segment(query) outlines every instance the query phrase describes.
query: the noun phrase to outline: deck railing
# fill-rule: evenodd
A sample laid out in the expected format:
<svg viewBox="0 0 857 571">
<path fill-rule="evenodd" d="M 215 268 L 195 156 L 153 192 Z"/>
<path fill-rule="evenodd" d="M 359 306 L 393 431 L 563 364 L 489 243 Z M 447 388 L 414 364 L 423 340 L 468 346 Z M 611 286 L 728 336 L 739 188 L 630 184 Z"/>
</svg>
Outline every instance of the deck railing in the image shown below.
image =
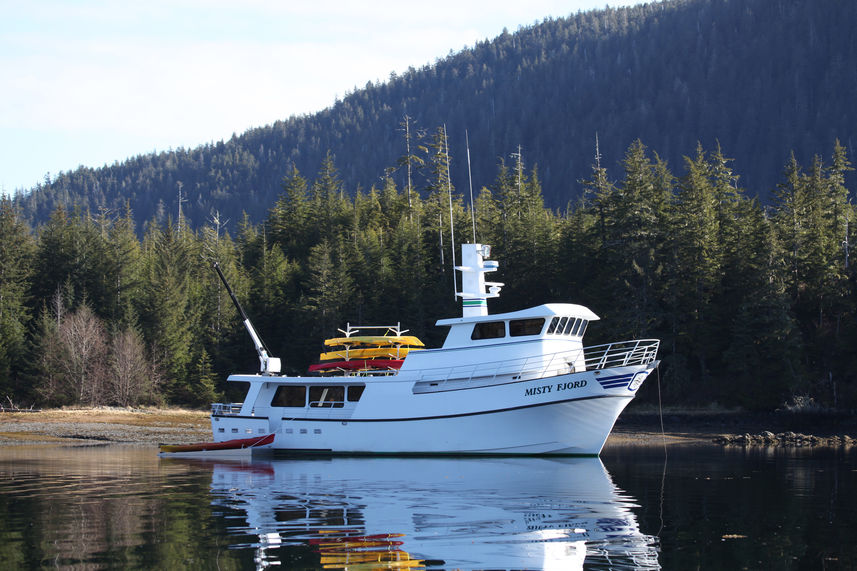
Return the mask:
<svg viewBox="0 0 857 571">
<path fill-rule="evenodd" d="M 240 413 L 243 403 L 212 403 L 211 408 L 211 415 L 236 415 Z"/>
<path fill-rule="evenodd" d="M 575 368 L 579 362 L 582 350 L 586 370 L 596 370 L 605 368 L 648 364 L 656 358 L 660 340 L 652 339 L 617 342 L 568 351 L 493 362 L 484 362 L 455 366 L 419 370 L 419 381 L 469 381 L 477 379 L 493 382 L 499 378 L 524 379 L 535 379 L 583 371 Z"/>
<path fill-rule="evenodd" d="M 586 368 L 588 370 L 594 370 L 613 367 L 643 364 L 647 364 L 653 361 L 656 357 L 659 344 L 659 340 L 653 339 L 646 339 L 642 340 L 624 341 L 584 348 Z"/>
</svg>

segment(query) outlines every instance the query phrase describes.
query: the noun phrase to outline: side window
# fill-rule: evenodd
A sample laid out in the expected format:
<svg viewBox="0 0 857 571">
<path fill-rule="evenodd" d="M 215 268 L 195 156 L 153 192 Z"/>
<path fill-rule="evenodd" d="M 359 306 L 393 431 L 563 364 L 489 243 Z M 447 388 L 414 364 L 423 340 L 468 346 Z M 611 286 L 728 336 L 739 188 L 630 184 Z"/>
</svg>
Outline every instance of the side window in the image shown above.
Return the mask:
<svg viewBox="0 0 857 571">
<path fill-rule="evenodd" d="M 510 336 L 516 336 L 539 335 L 541 332 L 545 322 L 545 318 L 533 318 L 535 319 L 512 320 L 509 323 L 509 330 Z"/>
<path fill-rule="evenodd" d="M 582 320 L 582 323 L 577 334 L 578 335 L 582 337 L 583 336 L 588 324 L 588 320 Z"/>
<path fill-rule="evenodd" d="M 552 334 L 556 333 L 557 326 L 559 322 L 560 318 L 556 316 L 552 318 L 551 322 L 547 331 L 547 334 Z"/>
<path fill-rule="evenodd" d="M 353 385 L 347 387 L 347 400 L 350 402 L 355 402 L 359 401 L 362 395 L 366 385 Z"/>
<path fill-rule="evenodd" d="M 240 402 L 243 397 L 247 395 L 250 386 L 250 382 L 238 381 L 227 382 L 225 400 L 221 402 Z"/>
<path fill-rule="evenodd" d="M 279 407 L 305 407 L 306 403 L 306 386 L 296 386 L 289 385 L 278 387 L 270 406 Z"/>
<path fill-rule="evenodd" d="M 340 408 L 344 406 L 345 386 L 311 386 L 309 393 L 310 407 Z"/>
<path fill-rule="evenodd" d="M 496 322 L 483 322 L 475 324 L 471 337 L 472 340 L 501 338 L 505 336 L 505 321 L 498 321 Z"/>
</svg>

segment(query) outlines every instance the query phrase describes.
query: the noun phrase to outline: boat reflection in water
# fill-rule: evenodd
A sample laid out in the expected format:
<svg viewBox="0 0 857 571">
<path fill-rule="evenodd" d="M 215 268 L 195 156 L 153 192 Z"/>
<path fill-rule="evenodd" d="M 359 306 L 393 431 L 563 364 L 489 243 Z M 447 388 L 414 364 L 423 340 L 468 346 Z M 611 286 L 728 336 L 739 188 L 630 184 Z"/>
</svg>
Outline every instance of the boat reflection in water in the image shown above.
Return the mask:
<svg viewBox="0 0 857 571">
<path fill-rule="evenodd" d="M 615 486 L 599 458 L 468 458 L 464 459 L 408 458 L 256 459 L 242 463 L 211 462 L 213 503 L 227 513 L 236 509 L 238 518 L 229 533 L 258 537 L 256 560 L 259 566 L 278 565 L 321 565 L 327 568 L 371 569 L 426 568 L 485 568 L 570 569 L 605 565 L 612 569 L 658 569 L 657 539 L 641 532 L 633 512 L 635 501 Z"/>
</svg>

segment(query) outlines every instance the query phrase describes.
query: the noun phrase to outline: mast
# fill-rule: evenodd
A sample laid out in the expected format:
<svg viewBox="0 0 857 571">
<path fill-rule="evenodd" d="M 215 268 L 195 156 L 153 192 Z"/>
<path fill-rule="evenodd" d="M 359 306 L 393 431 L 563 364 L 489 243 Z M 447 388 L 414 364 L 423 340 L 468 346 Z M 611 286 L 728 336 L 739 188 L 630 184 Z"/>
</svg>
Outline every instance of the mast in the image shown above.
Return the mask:
<svg viewBox="0 0 857 571">
<path fill-rule="evenodd" d="M 485 273 L 498 270 L 498 262 L 485 259 L 490 256 L 491 250 L 490 245 L 474 244 L 462 244 L 462 265 L 455 268 L 462 272 L 462 291 L 455 294 L 462 299 L 462 316 L 467 317 L 488 315 L 487 304 L 487 299 L 499 297 L 503 283 L 485 281 Z"/>
<path fill-rule="evenodd" d="M 259 357 L 261 373 L 265 375 L 272 375 L 280 372 L 281 368 L 281 363 L 279 358 L 271 357 L 267 348 L 256 331 L 233 292 L 220 268 L 218 263 L 214 261 L 213 266 L 225 287 L 241 317 L 246 328 L 253 342 Z"/>
<path fill-rule="evenodd" d="M 475 206 L 473 192 L 470 152 L 469 145 L 469 138 L 467 130 L 465 129 L 467 162 L 468 166 L 468 173 L 470 192 L 470 206 L 472 226 L 473 236 L 473 243 L 477 242 L 476 233 Z"/>
</svg>

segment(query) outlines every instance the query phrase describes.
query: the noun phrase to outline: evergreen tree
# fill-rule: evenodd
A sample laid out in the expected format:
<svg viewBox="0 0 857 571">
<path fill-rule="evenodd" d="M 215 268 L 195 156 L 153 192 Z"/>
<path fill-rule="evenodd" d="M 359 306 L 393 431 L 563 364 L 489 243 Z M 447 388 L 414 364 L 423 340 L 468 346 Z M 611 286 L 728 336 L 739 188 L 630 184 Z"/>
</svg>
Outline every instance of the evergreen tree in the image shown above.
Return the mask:
<svg viewBox="0 0 857 571">
<path fill-rule="evenodd" d="M 314 241 L 311 230 L 314 226 L 310 220 L 321 213 L 314 209 L 313 206 L 321 206 L 320 202 L 311 206 L 308 197 L 308 184 L 305 178 L 301 176 L 297 169 L 293 167 L 291 173 L 283 179 L 283 191 L 273 208 L 270 210 L 267 223 L 270 239 L 273 243 L 278 244 L 283 252 L 296 257 L 301 256 Z"/>
<path fill-rule="evenodd" d="M 347 202 L 344 188 L 334 161 L 333 155 L 329 151 L 322 163 L 318 174 L 311 188 L 311 200 L 313 217 L 315 228 L 315 238 L 310 244 L 317 244 L 319 240 L 335 240 L 342 228 L 343 219 L 347 210 Z"/>
<path fill-rule="evenodd" d="M 302 305 L 305 313 L 305 322 L 313 324 L 309 329 L 316 338 L 329 336 L 342 326 L 342 322 L 351 304 L 353 288 L 346 264 L 344 243 L 340 239 L 334 246 L 324 240 L 310 251 L 309 274 L 306 299 Z"/>
<path fill-rule="evenodd" d="M 702 148 L 699 144 L 694 159 L 685 157 L 686 173 L 680 181 L 674 207 L 674 223 L 670 247 L 675 258 L 669 265 L 669 295 L 671 299 L 671 329 L 676 341 L 674 350 L 697 361 L 689 369 L 681 371 L 674 369 L 674 375 L 683 380 L 682 384 L 699 380 L 707 381 L 710 377 L 713 358 L 720 354 L 716 334 L 716 320 L 720 310 L 711 304 L 719 290 L 722 273 L 723 254 L 720 239 L 720 203 L 713 179 L 712 166 Z"/>
<path fill-rule="evenodd" d="M 721 402 L 757 409 L 772 409 L 785 403 L 798 388 L 801 380 L 800 356 L 803 352 L 800 333 L 791 310 L 785 282 L 778 260 L 779 247 L 775 230 L 757 202 L 746 200 L 738 204 L 736 212 L 737 230 L 724 257 L 725 278 L 722 295 L 717 304 L 728 323 L 728 329 L 720 338 L 728 342 L 722 356 L 721 394 L 716 395 Z"/>
<path fill-rule="evenodd" d="M 32 261 L 35 250 L 35 243 L 26 225 L 19 217 L 11 200 L 5 196 L 0 198 L 0 398 L 14 394 L 23 388 L 17 378 L 25 361 L 26 340 L 27 328 L 31 319 L 29 300 L 27 296 L 32 269 Z"/>
<path fill-rule="evenodd" d="M 109 301 L 112 296 L 103 279 L 104 275 L 108 273 L 106 265 L 108 258 L 104 241 L 99 229 L 90 219 L 79 212 L 69 218 L 64 209 L 58 208 L 45 226 L 40 229 L 33 271 L 41 278 L 32 282 L 32 294 L 35 299 L 48 299 L 59 287 L 63 287 L 71 295 L 67 301 L 73 308 L 87 301 L 101 317 L 109 317 L 109 311 L 114 305 Z"/>
<path fill-rule="evenodd" d="M 204 347 L 200 353 L 195 365 L 195 374 L 191 383 L 190 389 L 185 401 L 198 406 L 206 407 L 211 403 L 219 400 L 220 396 L 216 389 L 216 376 L 213 371 L 211 360 Z"/>
<path fill-rule="evenodd" d="M 36 323 L 36 330 L 33 343 L 34 347 L 35 364 L 32 371 L 33 386 L 40 402 L 52 405 L 64 405 L 76 403 L 75 396 L 66 380 L 62 364 L 69 361 L 69 357 L 66 353 L 68 347 L 61 342 L 59 331 L 59 326 L 63 319 L 63 302 L 59 295 L 53 308 L 43 301 L 42 309 Z"/>
<path fill-rule="evenodd" d="M 105 292 L 108 292 L 109 307 L 105 310 L 105 315 L 125 328 L 135 328 L 137 323 L 137 317 L 133 301 L 138 298 L 142 289 L 142 254 L 140 244 L 135 233 L 133 215 L 129 206 L 123 215 L 110 225 L 105 237 L 105 254 L 103 279 Z"/>
<path fill-rule="evenodd" d="M 648 158 L 645 146 L 638 140 L 629 147 L 623 162 L 625 177 L 621 184 L 614 192 L 599 199 L 597 207 L 604 210 L 605 241 L 599 254 L 602 265 L 604 284 L 614 299 L 621 299 L 625 302 L 619 307 L 610 314 L 610 318 L 623 324 L 623 334 L 632 337 L 651 334 L 664 316 L 659 299 L 664 247 L 668 217 L 668 206 L 672 191 L 672 175 L 656 155 L 654 161 Z"/>
<path fill-rule="evenodd" d="M 190 275 L 191 257 L 189 231 L 184 237 L 178 235 L 175 226 L 168 224 L 164 229 L 152 227 L 147 234 L 144 250 L 145 257 L 147 289 L 141 294 L 140 320 L 145 336 L 153 348 L 155 362 L 161 363 L 167 376 L 165 389 L 169 399 L 180 397 L 187 388 L 194 338 L 194 326 L 197 322 L 191 300 L 192 296 Z"/>
</svg>

